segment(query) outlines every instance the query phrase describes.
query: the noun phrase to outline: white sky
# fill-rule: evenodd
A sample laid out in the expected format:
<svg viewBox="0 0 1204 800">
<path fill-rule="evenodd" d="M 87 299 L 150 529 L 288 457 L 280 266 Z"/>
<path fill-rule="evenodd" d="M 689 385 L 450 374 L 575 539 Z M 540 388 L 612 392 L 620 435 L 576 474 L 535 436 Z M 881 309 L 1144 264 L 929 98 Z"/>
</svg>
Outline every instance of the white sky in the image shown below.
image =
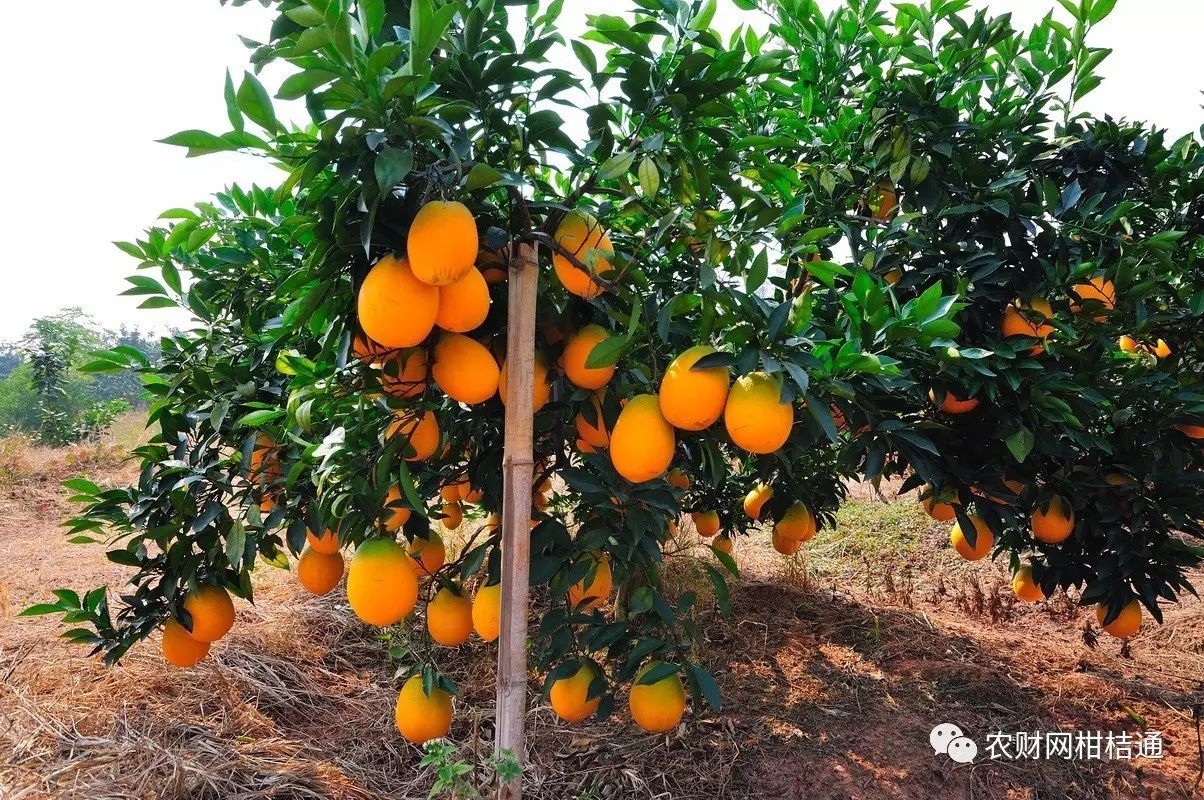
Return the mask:
<svg viewBox="0 0 1204 800">
<path fill-rule="evenodd" d="M 6 187 L 0 194 L 0 275 L 0 341 L 19 337 L 35 317 L 78 305 L 108 327 L 127 322 L 146 329 L 182 323 L 184 318 L 169 311 L 136 310 L 137 299 L 118 297 L 135 263 L 111 245 L 112 240 L 136 238 L 166 208 L 191 205 L 231 182 L 272 184 L 280 173 L 256 158 L 224 154 L 186 160 L 181 149 L 154 142 L 181 129 L 228 130 L 221 85 L 228 66 L 237 80 L 247 63 L 247 52 L 236 34 L 263 40 L 272 15 L 258 6 L 224 8 L 214 0 L 125 0 L 104 3 L 75 1 L 59 10 L 69 15 L 69 24 L 47 27 L 44 3 L 9 3 L 5 10 L 5 28 L 11 33 L 0 50 L 0 82 L 9 114 L 0 129 Z M 1097 29 L 1092 43 L 1116 50 L 1100 70 L 1107 80 L 1083 105 L 1084 110 L 1153 121 L 1177 135 L 1199 128 L 1204 119 L 1198 63 L 1199 32 L 1204 29 L 1204 3 L 1199 0 L 1121 0 L 1112 16 Z M 1018 24 L 1031 24 L 1057 3 L 1052 0 L 974 0 L 973 5 L 1012 11 Z M 571 0 L 572 17 L 628 6 L 613 0 Z M 715 26 L 728 31 L 742 20 L 741 12 L 721 11 Z M 564 33 L 578 33 L 575 19 Z"/>
</svg>

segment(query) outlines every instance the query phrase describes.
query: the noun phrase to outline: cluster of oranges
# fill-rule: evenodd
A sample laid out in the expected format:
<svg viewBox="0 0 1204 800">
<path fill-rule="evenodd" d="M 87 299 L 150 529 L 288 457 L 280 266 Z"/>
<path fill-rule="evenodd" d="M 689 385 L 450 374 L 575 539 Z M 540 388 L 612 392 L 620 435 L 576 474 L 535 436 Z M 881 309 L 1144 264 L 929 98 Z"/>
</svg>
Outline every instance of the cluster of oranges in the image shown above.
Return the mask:
<svg viewBox="0 0 1204 800">
<path fill-rule="evenodd" d="M 190 623 L 189 628 L 173 617 L 169 618 L 164 628 L 161 642 L 164 657 L 170 664 L 180 667 L 190 667 L 196 665 L 208 654 L 211 644 L 219 640 L 231 630 L 234 622 L 234 607 L 228 592 L 220 586 L 203 585 L 188 593 L 183 604 Z"/>
</svg>

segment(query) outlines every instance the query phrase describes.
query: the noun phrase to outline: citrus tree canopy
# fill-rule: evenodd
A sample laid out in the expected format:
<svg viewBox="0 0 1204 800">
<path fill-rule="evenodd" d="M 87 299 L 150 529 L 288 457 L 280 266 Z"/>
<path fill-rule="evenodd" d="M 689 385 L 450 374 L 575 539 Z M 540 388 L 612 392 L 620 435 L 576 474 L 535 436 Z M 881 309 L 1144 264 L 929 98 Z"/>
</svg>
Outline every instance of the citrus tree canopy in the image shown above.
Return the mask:
<svg viewBox="0 0 1204 800">
<path fill-rule="evenodd" d="M 181 305 L 196 318 L 193 328 L 168 338 L 153 368 L 124 350 L 99 353 L 94 370 L 138 370 L 153 401 L 138 484 L 117 489 L 70 481 L 85 509 L 69 523 L 72 537 L 109 542 L 108 559 L 134 569 L 130 588 L 111 606 L 103 589 L 30 609 L 86 624 L 67 633 L 114 660 L 165 624 L 172 662 L 195 663 L 234 620 L 227 594 L 253 601 L 256 567 L 296 565 L 303 586 L 322 594 L 340 582 L 348 547 L 347 600 L 366 623 L 424 625 L 436 645 L 497 637 L 509 273 L 514 260 L 534 252 L 538 265 L 530 578 L 535 600 L 534 657 L 556 711 L 567 720 L 608 713 L 628 684 L 631 715 L 649 731 L 676 726 L 690 692 L 696 709 L 721 702 L 700 650 L 699 612 L 727 608 L 727 577 L 737 572 L 741 537 L 772 527 L 775 547 L 790 554 L 834 518 L 848 481 L 900 476 L 952 530 L 952 543 L 966 558 L 1007 557 L 1026 600 L 1073 588 L 1112 627 L 1135 597 L 1150 614 L 1188 588 L 1183 571 L 1201 560 L 1204 446 L 1204 149 L 1139 122 L 1090 119 L 1074 111 L 1106 53 L 1085 40 L 1115 0 L 1070 2 L 1027 32 L 954 0 L 913 4 L 852 0 L 826 14 L 811 0 L 727 0 L 753 23 L 723 34 L 711 28 L 716 0 L 635 0 L 627 10 L 589 16 L 584 35 L 566 38 L 561 0 L 280 0 L 268 42 L 251 44 L 257 69 L 273 63 L 288 75 L 272 94 L 253 73 L 225 82 L 230 131 L 183 131 L 165 139 L 194 155 L 237 150 L 269 158 L 283 169 L 278 187 L 231 188 L 191 209 L 172 209 L 140 240 L 119 245 L 141 263 L 133 282 L 150 307 Z M 398 654 L 414 677 L 401 689 L 397 723 L 417 741 L 446 733 L 454 691 L 433 645 Z M 690 558 L 690 527 L 714 545 L 702 561 L 714 593 L 674 592 L 661 577 L 665 560 Z"/>
</svg>

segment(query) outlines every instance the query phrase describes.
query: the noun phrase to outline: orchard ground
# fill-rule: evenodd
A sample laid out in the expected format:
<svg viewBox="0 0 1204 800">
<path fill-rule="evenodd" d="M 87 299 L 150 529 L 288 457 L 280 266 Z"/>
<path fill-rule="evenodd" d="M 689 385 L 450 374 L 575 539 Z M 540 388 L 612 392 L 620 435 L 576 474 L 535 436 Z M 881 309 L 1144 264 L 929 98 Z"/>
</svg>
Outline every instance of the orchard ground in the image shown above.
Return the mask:
<svg viewBox="0 0 1204 800">
<path fill-rule="evenodd" d="M 701 657 L 720 683 L 725 707 L 720 715 L 696 710 L 668 737 L 638 733 L 620 705 L 612 719 L 569 727 L 555 718 L 533 683 L 528 723 L 532 748 L 526 795 L 535 798 L 1184 798 L 1196 796 L 1201 757 L 1193 708 L 1204 704 L 1204 604 L 1192 597 L 1166 609 L 1166 625 L 1147 624 L 1127 648 L 1107 636 L 1095 642 L 1094 616 L 1063 596 L 1031 607 L 1014 601 L 1004 564 L 963 562 L 948 548 L 948 527 L 927 518 L 912 497 L 883 500 L 867 486 L 856 486 L 834 530 L 825 530 L 789 560 L 771 551 L 768 532 L 736 542 L 741 575 L 732 588 L 733 619 L 709 614 Z M 59 480 L 77 474 L 120 485 L 137 477 L 121 457 L 138 425 L 129 420 L 108 441 L 61 450 L 40 449 L 20 440 L 0 440 L 0 798 L 425 798 L 435 776 L 417 766 L 421 753 L 401 740 L 393 725 L 394 669 L 378 636 L 350 613 L 341 587 L 326 598 L 309 597 L 290 574 L 262 565 L 256 570 L 256 605 L 239 602 L 236 628 L 197 669 L 166 669 L 156 646 L 138 647 L 111 670 L 58 639 L 55 619 L 14 617 L 54 585 L 122 585 L 125 570 L 96 557 L 97 548 L 67 544 L 59 524 L 69 510 Z M 1163 732 L 1164 759 L 990 761 L 985 747 L 989 732 L 1048 731 Z M 442 658 L 461 691 L 452 737 L 464 761 L 483 761 L 491 746 L 494 649 L 475 640 Z M 927 739 L 932 726 L 947 721 L 958 724 L 980 747 L 976 764 L 962 766 L 932 752 Z M 671 555 L 670 579 L 709 600 L 709 582 L 697 562 L 713 557 L 702 547 Z M 689 521 L 683 521 L 679 541 L 697 541 Z"/>
</svg>

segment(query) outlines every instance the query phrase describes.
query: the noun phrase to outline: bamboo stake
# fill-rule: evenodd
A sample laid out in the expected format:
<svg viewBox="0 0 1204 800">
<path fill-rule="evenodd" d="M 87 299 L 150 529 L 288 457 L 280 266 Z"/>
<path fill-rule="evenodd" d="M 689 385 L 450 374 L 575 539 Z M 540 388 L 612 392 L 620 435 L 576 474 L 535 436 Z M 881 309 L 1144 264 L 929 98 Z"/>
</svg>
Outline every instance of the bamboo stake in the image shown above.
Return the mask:
<svg viewBox="0 0 1204 800">
<path fill-rule="evenodd" d="M 528 612 L 531 502 L 533 467 L 533 400 L 535 311 L 538 274 L 537 251 L 531 243 L 519 244 L 518 255 L 510 264 L 506 363 L 507 381 L 503 470 L 502 551 L 502 586 L 498 656 L 495 753 L 508 748 L 522 764 L 525 760 L 525 729 L 527 674 L 527 620 Z M 520 800 L 522 793 L 522 777 L 507 784 L 499 784 L 497 797 L 501 800 Z"/>
</svg>

